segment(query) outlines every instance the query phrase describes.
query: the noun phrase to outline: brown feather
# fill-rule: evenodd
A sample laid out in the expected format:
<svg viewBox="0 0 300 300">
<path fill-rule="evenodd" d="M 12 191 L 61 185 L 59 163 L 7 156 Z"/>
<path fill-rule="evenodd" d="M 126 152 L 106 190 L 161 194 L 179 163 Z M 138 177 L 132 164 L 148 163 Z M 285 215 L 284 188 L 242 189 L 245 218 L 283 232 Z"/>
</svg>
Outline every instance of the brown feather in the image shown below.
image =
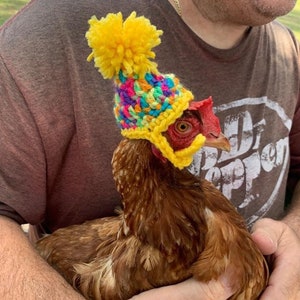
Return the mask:
<svg viewBox="0 0 300 300">
<path fill-rule="evenodd" d="M 96 256 L 99 251 L 98 247 L 102 242 L 106 242 L 112 239 L 116 239 L 121 221 L 121 216 L 116 217 L 108 217 L 85 222 L 79 226 L 77 225 L 73 225 L 66 228 L 59 229 L 52 234 L 44 237 L 37 242 L 36 248 L 41 255 L 43 257 L 59 272 L 71 283 L 73 282 L 73 278 L 75 274 L 74 269 L 74 264 L 90 262 Z"/>
<path fill-rule="evenodd" d="M 233 270 L 231 277 L 236 293 L 230 299 L 256 300 L 267 284 L 268 272 L 264 258 L 253 243 L 242 218 L 230 202 L 210 183 L 191 174 L 186 170 L 180 171 L 168 162 L 164 163 L 152 155 L 150 142 L 143 140 L 130 140 L 124 139 L 116 150 L 112 161 L 113 173 L 117 188 L 123 198 L 123 210 L 119 216 L 92 221 L 60 230 L 38 242 L 37 247 L 41 255 L 81 291 L 87 299 L 127 299 L 138 293 L 152 288 L 179 282 L 193 276 L 200 281 L 207 282 L 220 276 L 228 269 Z"/>
</svg>

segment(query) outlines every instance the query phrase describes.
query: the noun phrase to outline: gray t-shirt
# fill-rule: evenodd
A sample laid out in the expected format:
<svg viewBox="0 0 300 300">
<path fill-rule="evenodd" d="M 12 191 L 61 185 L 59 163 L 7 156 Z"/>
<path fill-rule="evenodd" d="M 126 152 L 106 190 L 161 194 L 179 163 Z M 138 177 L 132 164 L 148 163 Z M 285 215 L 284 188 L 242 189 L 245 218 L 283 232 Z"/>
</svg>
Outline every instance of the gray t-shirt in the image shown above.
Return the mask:
<svg viewBox="0 0 300 300">
<path fill-rule="evenodd" d="M 0 34 L 0 213 L 20 221 L 42 226 L 48 231 L 86 220 L 113 214 L 116 206 L 120 204 L 120 197 L 116 190 L 112 177 L 110 164 L 113 151 L 121 138 L 113 114 L 113 83 L 103 79 L 91 63 L 85 61 L 90 52 L 85 37 L 89 19 L 93 14 L 100 18 L 110 12 L 122 11 L 126 18 L 134 9 L 138 15 L 145 15 L 158 28 L 163 30 L 162 44 L 155 49 L 157 62 L 161 73 L 175 73 L 186 87 L 193 91 L 196 99 L 203 99 L 211 95 L 224 133 L 229 137 L 232 147 L 230 154 L 205 147 L 196 155 L 191 171 L 210 180 L 232 201 L 249 224 L 264 216 L 278 218 L 283 214 L 286 186 L 288 175 L 291 188 L 300 177 L 300 148 L 299 45 L 290 31 L 275 21 L 265 26 L 251 28 L 238 46 L 228 50 L 222 50 L 211 47 L 194 34 L 176 13 L 168 1 L 159 1 L 134 0 L 114 1 L 92 0 L 34 0 L 2 27 Z"/>
</svg>

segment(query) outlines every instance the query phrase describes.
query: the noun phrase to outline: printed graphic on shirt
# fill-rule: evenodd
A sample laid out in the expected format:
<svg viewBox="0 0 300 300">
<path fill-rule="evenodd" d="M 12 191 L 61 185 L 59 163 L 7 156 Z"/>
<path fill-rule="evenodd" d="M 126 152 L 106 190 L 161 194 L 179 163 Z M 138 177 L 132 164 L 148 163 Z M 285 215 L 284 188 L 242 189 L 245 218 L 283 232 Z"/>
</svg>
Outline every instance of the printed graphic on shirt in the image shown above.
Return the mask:
<svg viewBox="0 0 300 300">
<path fill-rule="evenodd" d="M 192 173 L 200 175 L 213 183 L 228 198 L 235 204 L 239 212 L 245 216 L 248 224 L 250 225 L 258 219 L 266 214 L 280 193 L 280 188 L 284 185 L 289 159 L 289 153 L 288 134 L 290 130 L 292 122 L 290 118 L 286 115 L 284 109 L 275 102 L 265 97 L 260 98 L 246 98 L 218 106 L 215 109 L 216 115 L 225 122 L 221 126 L 225 135 L 230 139 L 231 149 L 229 153 L 212 148 L 204 147 L 195 155 L 193 163 L 189 168 Z"/>
</svg>

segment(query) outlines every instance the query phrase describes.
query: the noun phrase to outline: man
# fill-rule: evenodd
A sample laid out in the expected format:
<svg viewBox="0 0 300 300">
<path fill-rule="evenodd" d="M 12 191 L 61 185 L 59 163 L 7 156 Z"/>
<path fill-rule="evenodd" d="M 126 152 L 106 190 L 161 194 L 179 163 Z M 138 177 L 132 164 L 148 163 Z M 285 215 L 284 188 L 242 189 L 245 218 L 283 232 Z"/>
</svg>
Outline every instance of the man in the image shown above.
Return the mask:
<svg viewBox="0 0 300 300">
<path fill-rule="evenodd" d="M 110 12 L 122 11 L 125 17 L 133 10 L 150 19 L 158 28 L 163 30 L 162 45 L 157 48 L 157 61 L 161 71 L 175 73 L 199 100 L 212 94 L 225 133 L 230 139 L 233 150 L 228 154 L 216 153 L 208 158 L 205 149 L 196 158 L 190 170 L 210 180 L 230 198 L 253 229 L 253 238 L 264 254 L 274 256 L 274 266 L 269 285 L 261 299 L 296 299 L 300 297 L 300 241 L 297 233 L 300 226 L 300 185 L 296 183 L 299 178 L 300 151 L 297 140 L 300 135 L 299 62 L 299 44 L 288 30 L 277 23 L 265 24 L 293 9 L 294 1 L 281 0 L 273 1 L 220 0 L 176 1 L 107 1 L 95 0 L 61 1 L 33 0 L 27 7 L 1 28 L 0 37 L 1 72 L 0 93 L 1 154 L 0 159 L 0 226 L 1 252 L 0 291 L 1 299 L 82 299 L 34 251 L 18 224 L 29 222 L 35 226 L 35 233 L 50 232 L 60 227 L 111 214 L 119 201 L 111 175 L 110 161 L 112 153 L 120 138 L 112 113 L 112 89 L 86 60 L 90 51 L 85 40 L 85 33 L 88 28 L 87 21 L 93 14 L 100 18 Z M 179 284 L 152 290 L 133 297 L 139 299 L 226 299 L 233 293 L 225 273 L 220 280 L 204 285 L 191 279 Z M 289 189 L 293 194 L 292 203 L 287 215 L 283 209 L 287 179 Z M 275 221 L 268 218 L 279 219 L 284 216 L 283 221 Z"/>
</svg>

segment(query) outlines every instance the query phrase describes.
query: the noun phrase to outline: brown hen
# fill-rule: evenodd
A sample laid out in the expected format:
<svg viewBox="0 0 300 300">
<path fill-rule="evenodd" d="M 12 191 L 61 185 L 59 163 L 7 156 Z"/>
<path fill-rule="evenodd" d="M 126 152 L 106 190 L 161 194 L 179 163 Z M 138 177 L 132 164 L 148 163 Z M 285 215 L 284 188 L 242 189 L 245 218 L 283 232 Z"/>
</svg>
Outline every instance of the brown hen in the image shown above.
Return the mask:
<svg viewBox="0 0 300 300">
<path fill-rule="evenodd" d="M 123 198 L 123 209 L 118 216 L 99 219 L 60 229 L 36 243 L 39 253 L 88 299 L 127 299 L 143 291 L 157 287 L 176 283 L 191 277 L 203 282 L 219 278 L 228 268 L 233 271 L 230 279 L 236 292 L 230 299 L 248 300 L 257 299 L 267 284 L 268 272 L 264 258 L 253 242 L 242 218 L 230 202 L 209 182 L 193 175 L 186 169 L 181 170 L 175 167 L 148 140 L 124 139 L 116 149 L 112 160 L 113 174 L 117 188 Z M 206 145 L 228 150 L 230 144 L 220 131 L 219 121 L 213 113 L 211 99 L 199 102 L 192 102 L 188 110 L 168 128 L 164 135 L 174 150 L 180 150 L 188 146 L 197 134 L 202 133 L 206 138 Z"/>
</svg>

